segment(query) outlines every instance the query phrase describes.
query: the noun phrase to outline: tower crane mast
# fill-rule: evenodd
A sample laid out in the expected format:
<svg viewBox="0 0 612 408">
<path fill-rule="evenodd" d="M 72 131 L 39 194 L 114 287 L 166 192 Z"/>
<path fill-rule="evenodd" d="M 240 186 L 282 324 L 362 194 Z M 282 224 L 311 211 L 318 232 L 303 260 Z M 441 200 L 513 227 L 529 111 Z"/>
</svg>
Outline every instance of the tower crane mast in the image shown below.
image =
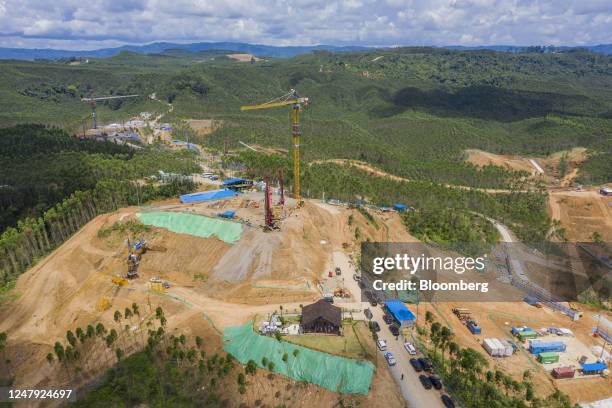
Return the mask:
<svg viewBox="0 0 612 408">
<path fill-rule="evenodd" d="M 132 95 L 123 95 L 105 96 L 101 97 L 81 98 L 81 101 L 89 103 L 92 109 L 93 130 L 97 128 L 96 105 L 98 101 L 127 98 L 138 97 L 139 95 L 134 94 Z"/>
<path fill-rule="evenodd" d="M 292 134 L 293 154 L 294 176 L 294 198 L 296 199 L 298 206 L 301 205 L 301 193 L 300 170 L 300 139 L 301 135 L 300 124 L 300 114 L 303 106 L 308 105 L 308 98 L 300 97 L 297 93 L 295 89 L 291 89 L 289 93 L 262 104 L 240 106 L 242 111 L 261 109 L 265 109 L 292 105 L 291 116 Z"/>
</svg>

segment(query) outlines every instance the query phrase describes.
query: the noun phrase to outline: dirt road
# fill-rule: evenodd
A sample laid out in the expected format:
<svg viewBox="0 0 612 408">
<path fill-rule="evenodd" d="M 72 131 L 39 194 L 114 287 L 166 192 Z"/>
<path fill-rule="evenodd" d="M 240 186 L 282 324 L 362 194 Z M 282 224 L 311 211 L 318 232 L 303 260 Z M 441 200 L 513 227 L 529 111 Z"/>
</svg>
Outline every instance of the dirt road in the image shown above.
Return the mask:
<svg viewBox="0 0 612 408">
<path fill-rule="evenodd" d="M 423 407 L 430 408 L 443 407 L 440 397 L 440 393 L 434 389 L 430 390 L 425 390 L 419 381 L 418 376 L 412 368 L 409 362 L 410 356 L 404 348 L 402 337 L 397 340 L 390 332 L 383 320 L 383 311 L 380 305 L 375 307 L 371 307 L 368 302 L 360 302 L 360 289 L 357 282 L 352 278 L 356 272 L 348 257 L 342 252 L 337 251 L 333 253 L 333 258 L 336 266 L 341 268 L 344 279 L 345 286 L 350 290 L 354 298 L 354 304 L 358 304 L 361 309 L 370 308 L 373 314 L 373 320 L 377 321 L 381 327 L 381 330 L 378 334 L 379 338 L 387 341 L 387 350 L 391 352 L 398 363 L 393 367 L 388 366 L 384 357 L 380 351 L 376 359 L 380 359 L 379 368 L 383 367 L 387 367 L 395 380 L 406 402 L 408 407 L 419 408 Z M 402 373 L 404 377 L 402 381 Z"/>
</svg>

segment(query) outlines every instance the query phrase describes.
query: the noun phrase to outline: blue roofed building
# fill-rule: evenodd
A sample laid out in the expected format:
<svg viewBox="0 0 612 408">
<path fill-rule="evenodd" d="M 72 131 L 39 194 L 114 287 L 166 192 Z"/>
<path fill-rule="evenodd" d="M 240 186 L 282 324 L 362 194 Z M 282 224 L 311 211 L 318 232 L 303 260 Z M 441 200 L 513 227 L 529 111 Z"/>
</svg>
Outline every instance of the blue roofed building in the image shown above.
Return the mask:
<svg viewBox="0 0 612 408">
<path fill-rule="evenodd" d="M 415 324 L 416 320 L 416 316 L 412 313 L 402 301 L 395 299 L 390 300 L 386 300 L 384 303 L 387 310 L 395 320 L 401 327 L 411 327 Z"/>
</svg>

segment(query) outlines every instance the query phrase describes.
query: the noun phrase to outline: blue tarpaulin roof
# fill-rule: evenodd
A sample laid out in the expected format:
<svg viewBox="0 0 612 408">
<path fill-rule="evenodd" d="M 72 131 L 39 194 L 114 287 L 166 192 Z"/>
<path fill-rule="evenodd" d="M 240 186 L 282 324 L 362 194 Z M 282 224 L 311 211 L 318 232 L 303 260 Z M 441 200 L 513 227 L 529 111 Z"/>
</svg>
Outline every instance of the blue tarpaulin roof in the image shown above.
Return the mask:
<svg viewBox="0 0 612 408">
<path fill-rule="evenodd" d="M 223 182 L 224 185 L 237 184 L 241 183 L 245 183 L 247 180 L 240 178 L 233 177 L 231 178 L 225 179 Z"/>
<path fill-rule="evenodd" d="M 394 209 L 398 210 L 399 211 L 405 210 L 407 208 L 406 205 L 400 203 L 396 203 L 395 205 L 394 203 Z"/>
<path fill-rule="evenodd" d="M 598 371 L 605 370 L 607 367 L 605 363 L 599 362 L 598 363 L 594 363 L 582 364 L 581 365 L 582 370 L 588 372 Z"/>
<path fill-rule="evenodd" d="M 201 192 L 184 195 L 180 196 L 181 203 L 191 203 L 217 200 L 229 198 L 238 194 L 231 190 L 224 189 L 222 190 L 217 190 Z"/>
<path fill-rule="evenodd" d="M 235 212 L 233 211 L 227 210 L 229 211 L 225 211 L 219 215 L 222 217 L 227 218 L 234 218 L 235 214 Z"/>
<path fill-rule="evenodd" d="M 416 320 L 415 316 L 406 306 L 402 301 L 398 300 L 386 300 L 385 305 L 387 308 L 394 316 L 399 322 L 412 321 Z"/>
</svg>

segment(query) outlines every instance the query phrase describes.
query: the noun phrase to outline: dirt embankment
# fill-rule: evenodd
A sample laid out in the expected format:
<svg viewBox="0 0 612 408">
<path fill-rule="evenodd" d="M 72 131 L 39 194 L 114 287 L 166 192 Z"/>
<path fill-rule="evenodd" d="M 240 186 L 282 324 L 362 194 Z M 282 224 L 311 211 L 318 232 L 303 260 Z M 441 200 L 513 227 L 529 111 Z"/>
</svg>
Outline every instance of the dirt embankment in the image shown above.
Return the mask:
<svg viewBox="0 0 612 408">
<path fill-rule="evenodd" d="M 467 161 L 478 167 L 490 165 L 501 167 L 513 171 L 524 171 L 533 175 L 535 174 L 535 170 L 532 164 L 526 159 L 519 156 L 505 155 L 500 155 L 476 149 L 469 149 L 464 152 L 467 154 Z"/>
<path fill-rule="evenodd" d="M 565 230 L 565 236 L 568 241 L 573 242 L 588 242 L 593 241 L 595 233 L 598 233 L 601 238 L 604 242 L 612 242 L 612 197 L 606 197 L 599 194 L 597 190 L 589 190 L 585 191 L 551 191 L 549 195 L 549 209 L 552 219 L 560 221 L 561 225 Z"/>
</svg>

